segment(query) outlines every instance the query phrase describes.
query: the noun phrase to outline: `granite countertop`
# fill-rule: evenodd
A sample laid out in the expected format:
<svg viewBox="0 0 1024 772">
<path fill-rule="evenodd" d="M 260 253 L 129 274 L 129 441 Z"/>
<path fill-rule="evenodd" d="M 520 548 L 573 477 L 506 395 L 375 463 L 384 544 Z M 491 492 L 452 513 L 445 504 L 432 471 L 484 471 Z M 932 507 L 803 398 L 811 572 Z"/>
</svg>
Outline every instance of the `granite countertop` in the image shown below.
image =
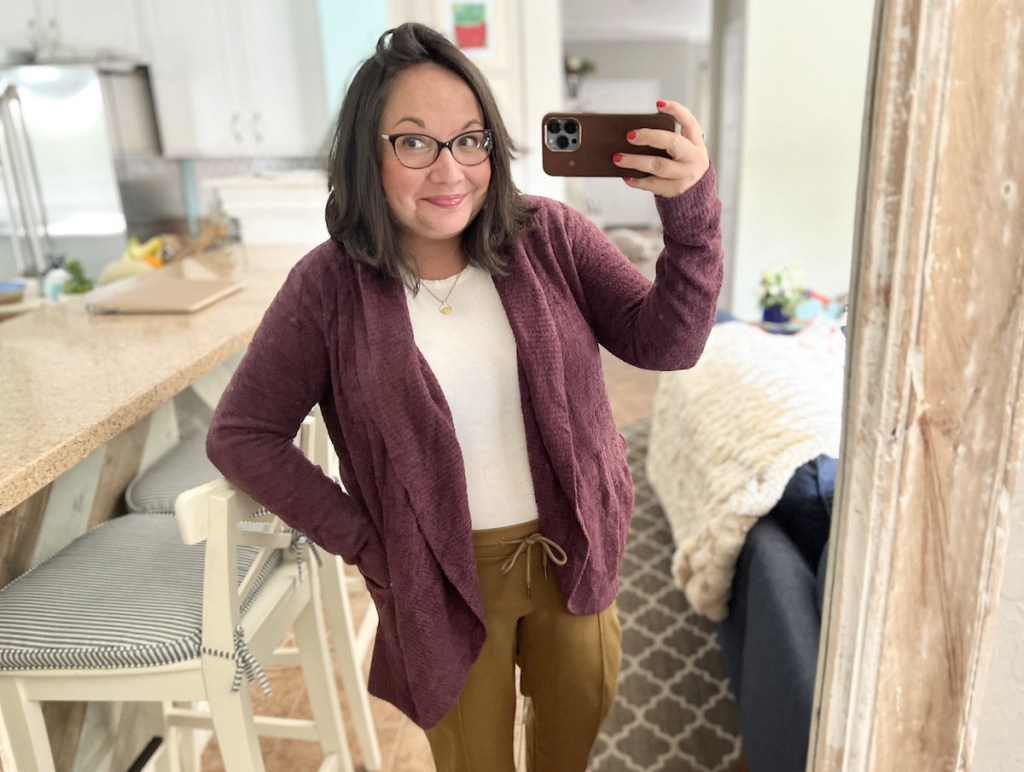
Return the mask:
<svg viewBox="0 0 1024 772">
<path fill-rule="evenodd" d="M 57 305 L 48 305 L 0 323 L 0 515 L 10 510 L 247 345 L 269 303 L 292 266 L 312 245 L 231 247 L 171 264 L 161 271 L 190 278 L 240 278 L 243 289 L 196 313 L 181 315 L 92 315 L 85 311 L 86 296 L 69 298 Z"/>
</svg>

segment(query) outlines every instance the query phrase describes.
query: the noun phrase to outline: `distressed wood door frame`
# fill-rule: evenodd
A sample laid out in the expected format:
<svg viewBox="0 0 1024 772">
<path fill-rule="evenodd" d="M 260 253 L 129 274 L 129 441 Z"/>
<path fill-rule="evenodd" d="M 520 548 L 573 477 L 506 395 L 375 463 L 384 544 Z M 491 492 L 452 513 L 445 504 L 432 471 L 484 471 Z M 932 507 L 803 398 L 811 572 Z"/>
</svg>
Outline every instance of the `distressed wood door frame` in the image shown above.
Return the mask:
<svg viewBox="0 0 1024 772">
<path fill-rule="evenodd" d="M 1009 518 L 1024 433 L 1024 121 L 1024 4 L 1018 0 L 881 0 L 877 4 L 867 102 L 852 287 L 844 433 L 827 596 L 807 769 L 849 772 L 970 769 L 977 716 L 1001 580 Z"/>
</svg>

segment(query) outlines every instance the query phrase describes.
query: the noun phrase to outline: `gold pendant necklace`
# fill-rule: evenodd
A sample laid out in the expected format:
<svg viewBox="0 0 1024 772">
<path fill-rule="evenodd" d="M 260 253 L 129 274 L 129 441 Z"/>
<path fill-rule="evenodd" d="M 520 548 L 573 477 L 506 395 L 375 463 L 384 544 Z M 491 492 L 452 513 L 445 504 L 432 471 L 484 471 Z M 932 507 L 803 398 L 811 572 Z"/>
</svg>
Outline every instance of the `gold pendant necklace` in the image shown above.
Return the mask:
<svg viewBox="0 0 1024 772">
<path fill-rule="evenodd" d="M 442 298 L 435 294 L 425 283 L 421 282 L 421 286 L 436 300 L 440 303 L 439 312 L 443 315 L 447 315 L 451 314 L 453 310 L 452 306 L 448 303 L 448 299 L 451 295 L 461 276 L 464 271 L 460 271 L 452 285 L 449 289 L 444 298 Z"/>
</svg>

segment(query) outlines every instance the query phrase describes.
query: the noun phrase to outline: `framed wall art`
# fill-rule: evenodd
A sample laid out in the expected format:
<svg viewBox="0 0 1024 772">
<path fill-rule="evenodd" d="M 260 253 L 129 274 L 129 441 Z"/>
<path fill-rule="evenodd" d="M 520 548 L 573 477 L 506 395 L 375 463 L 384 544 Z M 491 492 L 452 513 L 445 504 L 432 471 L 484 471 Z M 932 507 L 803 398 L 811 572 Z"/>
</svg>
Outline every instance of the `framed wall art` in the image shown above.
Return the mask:
<svg viewBox="0 0 1024 772">
<path fill-rule="evenodd" d="M 504 58 L 503 54 L 501 22 L 500 15 L 502 0 L 435 0 L 435 26 L 455 43 L 471 58 L 479 64 L 500 67 Z"/>
</svg>

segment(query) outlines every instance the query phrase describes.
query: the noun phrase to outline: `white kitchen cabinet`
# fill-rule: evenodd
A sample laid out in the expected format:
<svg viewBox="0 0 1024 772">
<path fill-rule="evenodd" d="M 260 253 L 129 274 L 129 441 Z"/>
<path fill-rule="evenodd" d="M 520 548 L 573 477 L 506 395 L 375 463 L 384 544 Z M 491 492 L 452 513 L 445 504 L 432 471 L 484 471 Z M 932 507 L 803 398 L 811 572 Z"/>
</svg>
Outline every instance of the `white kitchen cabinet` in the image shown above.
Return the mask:
<svg viewBox="0 0 1024 772">
<path fill-rule="evenodd" d="M 105 0 L 99 3 L 80 0 L 43 0 L 42 5 L 49 7 L 50 18 L 54 19 L 59 48 L 66 51 L 75 57 L 90 58 L 117 58 L 138 61 L 147 61 L 149 57 L 140 37 L 135 0 Z"/>
<path fill-rule="evenodd" d="M 84 0 L 3 0 L 0 4 L 0 47 L 10 50 L 33 53 L 39 61 L 67 60 L 125 59 L 144 62 L 147 58 L 139 31 L 134 0 L 105 0 L 99 2 Z"/>
<path fill-rule="evenodd" d="M 153 43 L 150 72 L 164 154 L 174 157 L 302 157 L 317 154 L 330 132 L 316 0 L 178 0 L 172 4 L 164 0 L 148 0 L 145 6 L 146 24 Z"/>
<path fill-rule="evenodd" d="M 35 25 L 36 13 L 35 0 L 3 0 L 0 4 L 0 50 L 24 53 L 34 50 L 35 46 Z"/>
</svg>

